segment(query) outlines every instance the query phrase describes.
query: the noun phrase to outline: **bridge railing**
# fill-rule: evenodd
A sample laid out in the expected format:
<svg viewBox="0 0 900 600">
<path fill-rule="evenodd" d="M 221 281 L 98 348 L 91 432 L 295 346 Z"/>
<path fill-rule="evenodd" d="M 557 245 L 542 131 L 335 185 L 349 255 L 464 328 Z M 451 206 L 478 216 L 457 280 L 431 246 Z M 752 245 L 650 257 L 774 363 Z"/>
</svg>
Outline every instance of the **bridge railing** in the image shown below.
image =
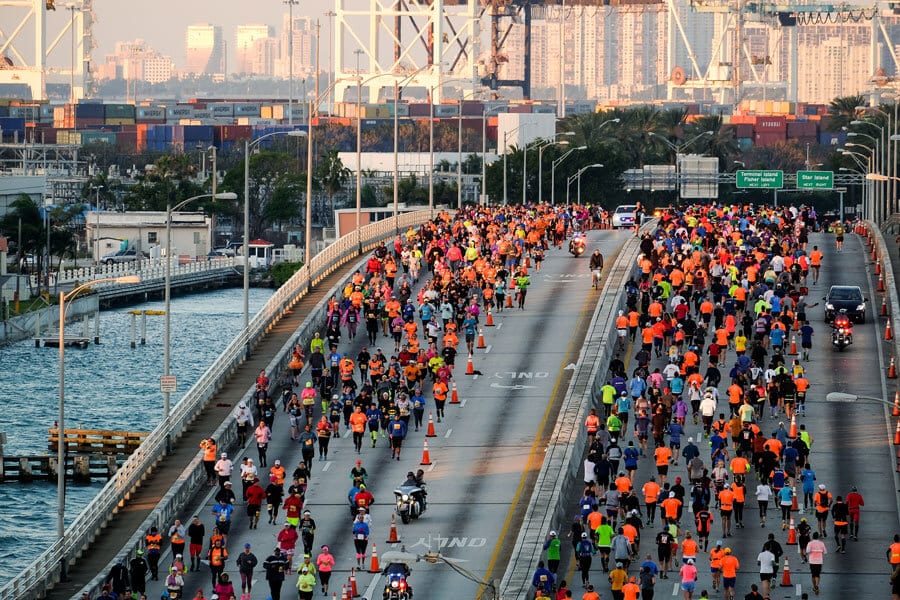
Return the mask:
<svg viewBox="0 0 900 600">
<path fill-rule="evenodd" d="M 401 214 L 396 220 L 389 219 L 370 224 L 337 240 L 299 269 L 269 300 L 250 322 L 247 330 L 240 333 L 172 409 L 167 423 L 162 422 L 150 432 L 142 445 L 130 456 L 89 505 L 82 510 L 68 527 L 62 540 L 55 543 L 0 590 L 0 600 L 29 600 L 39 597 L 59 580 L 61 563 L 72 564 L 109 522 L 117 511 L 126 504 L 148 474 L 164 456 L 167 436 L 176 440 L 224 384 L 237 367 L 246 360 L 247 353 L 310 288 L 338 268 L 373 248 L 379 241 L 388 239 L 410 227 L 417 226 L 432 218 L 429 209 Z M 181 485 L 197 475 L 189 466 L 163 501 L 167 513 L 172 514 L 184 505 L 185 495 L 193 494 L 194 485 Z M 223 425 L 217 433 L 221 447 L 227 447 L 235 441 L 228 438 L 234 428 Z"/>
<path fill-rule="evenodd" d="M 160 258 L 122 263 L 66 269 L 58 277 L 57 284 L 66 284 L 89 281 L 97 279 L 120 277 L 131 275 L 139 275 L 143 280 L 160 279 L 165 277 L 166 258 Z M 182 262 L 174 255 L 172 259 L 171 276 L 176 277 L 181 275 L 237 267 L 242 268 L 243 257 L 220 257 L 209 260 Z M 30 275 L 30 286 L 37 289 L 39 282 L 37 275 Z M 95 285 L 98 289 L 113 283 Z"/>
</svg>

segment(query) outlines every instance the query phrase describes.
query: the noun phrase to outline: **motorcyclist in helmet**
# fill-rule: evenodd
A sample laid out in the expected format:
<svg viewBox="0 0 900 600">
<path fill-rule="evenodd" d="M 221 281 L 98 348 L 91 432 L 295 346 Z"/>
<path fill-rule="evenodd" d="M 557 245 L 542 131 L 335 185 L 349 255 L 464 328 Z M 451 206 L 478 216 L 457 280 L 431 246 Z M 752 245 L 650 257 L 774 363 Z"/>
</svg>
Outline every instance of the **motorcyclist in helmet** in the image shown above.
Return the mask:
<svg viewBox="0 0 900 600">
<path fill-rule="evenodd" d="M 848 330 L 852 329 L 851 321 L 850 320 L 846 313 L 846 310 L 842 309 L 834 316 L 833 325 L 835 329 L 841 328 L 848 329 Z"/>
<path fill-rule="evenodd" d="M 408 580 L 410 573 L 409 567 L 404 563 L 389 563 L 383 572 L 387 576 L 388 580 L 383 592 L 383 600 L 391 600 L 395 598 L 399 598 L 401 592 L 405 592 L 409 599 L 413 599 L 413 590 Z"/>
<path fill-rule="evenodd" d="M 575 254 L 576 248 L 580 248 L 583 253 L 585 242 L 584 234 L 580 232 L 575 232 L 572 238 L 569 243 L 569 253 Z"/>
<path fill-rule="evenodd" d="M 418 487 L 419 483 L 416 478 L 414 473 L 410 470 L 407 474 L 407 478 L 405 482 L 400 487 Z"/>
</svg>

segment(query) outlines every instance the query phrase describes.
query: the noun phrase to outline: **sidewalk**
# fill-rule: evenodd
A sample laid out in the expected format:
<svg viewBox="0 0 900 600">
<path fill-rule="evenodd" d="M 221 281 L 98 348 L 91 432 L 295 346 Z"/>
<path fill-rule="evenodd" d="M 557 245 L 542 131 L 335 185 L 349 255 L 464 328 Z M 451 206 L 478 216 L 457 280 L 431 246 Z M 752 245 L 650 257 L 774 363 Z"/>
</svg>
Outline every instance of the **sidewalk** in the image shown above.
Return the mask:
<svg viewBox="0 0 900 600">
<path fill-rule="evenodd" d="M 45 598 L 56 600 L 68 600 L 105 568 L 121 549 L 123 542 L 131 537 L 198 452 L 200 441 L 218 428 L 244 394 L 260 370 L 264 369 L 316 305 L 323 300 L 333 287 L 348 275 L 358 263 L 351 260 L 346 266 L 337 270 L 318 283 L 280 322 L 276 324 L 254 349 L 250 359 L 241 365 L 174 446 L 172 454 L 160 463 L 150 474 L 125 507 L 121 508 L 80 559 L 69 568 L 69 581 L 55 586 Z M 196 493 L 205 491 L 201 486 Z"/>
</svg>

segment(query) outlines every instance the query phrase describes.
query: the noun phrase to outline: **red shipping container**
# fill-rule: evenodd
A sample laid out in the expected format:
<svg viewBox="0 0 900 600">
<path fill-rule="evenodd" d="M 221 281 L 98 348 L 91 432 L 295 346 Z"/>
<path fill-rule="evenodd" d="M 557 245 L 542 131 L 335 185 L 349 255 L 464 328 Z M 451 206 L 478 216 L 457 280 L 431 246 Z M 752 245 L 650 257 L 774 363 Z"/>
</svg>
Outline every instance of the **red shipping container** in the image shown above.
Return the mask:
<svg viewBox="0 0 900 600">
<path fill-rule="evenodd" d="M 742 123 L 732 123 L 734 127 L 735 131 L 735 138 L 753 138 L 753 124 L 741 122 Z"/>
<path fill-rule="evenodd" d="M 429 117 L 431 113 L 431 106 L 427 103 L 409 103 L 409 117 Z"/>
<path fill-rule="evenodd" d="M 532 113 L 532 105 L 510 105 L 508 112 L 511 113 L 528 114 Z"/>
<path fill-rule="evenodd" d="M 484 108 L 483 103 L 478 101 L 464 100 L 462 103 L 462 115 L 467 116 L 480 116 L 482 113 Z"/>
<path fill-rule="evenodd" d="M 252 126 L 246 125 L 225 125 L 214 127 L 214 139 L 217 141 L 235 141 L 247 139 L 252 139 L 253 130 Z"/>
<path fill-rule="evenodd" d="M 786 128 L 786 121 L 784 116 L 761 116 L 757 118 L 755 126 L 757 132 L 785 132 Z"/>
<path fill-rule="evenodd" d="M 766 133 L 757 132 L 754 141 L 754 145 L 763 147 L 775 145 L 777 143 L 785 141 L 785 132 L 764 132 Z"/>
</svg>

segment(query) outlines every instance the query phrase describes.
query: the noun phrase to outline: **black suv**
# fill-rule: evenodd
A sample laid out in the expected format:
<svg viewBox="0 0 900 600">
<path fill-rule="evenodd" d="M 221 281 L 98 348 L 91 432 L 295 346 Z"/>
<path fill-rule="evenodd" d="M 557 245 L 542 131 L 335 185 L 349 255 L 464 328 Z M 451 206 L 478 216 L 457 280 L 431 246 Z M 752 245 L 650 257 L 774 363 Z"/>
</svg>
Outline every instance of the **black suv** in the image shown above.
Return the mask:
<svg viewBox="0 0 900 600">
<path fill-rule="evenodd" d="M 853 321 L 860 323 L 865 322 L 866 304 L 867 300 L 863 295 L 859 286 L 845 286 L 835 285 L 830 288 L 828 294 L 824 299 L 825 303 L 825 322 L 832 322 L 836 313 L 842 310 L 846 311 L 847 316 Z"/>
</svg>

